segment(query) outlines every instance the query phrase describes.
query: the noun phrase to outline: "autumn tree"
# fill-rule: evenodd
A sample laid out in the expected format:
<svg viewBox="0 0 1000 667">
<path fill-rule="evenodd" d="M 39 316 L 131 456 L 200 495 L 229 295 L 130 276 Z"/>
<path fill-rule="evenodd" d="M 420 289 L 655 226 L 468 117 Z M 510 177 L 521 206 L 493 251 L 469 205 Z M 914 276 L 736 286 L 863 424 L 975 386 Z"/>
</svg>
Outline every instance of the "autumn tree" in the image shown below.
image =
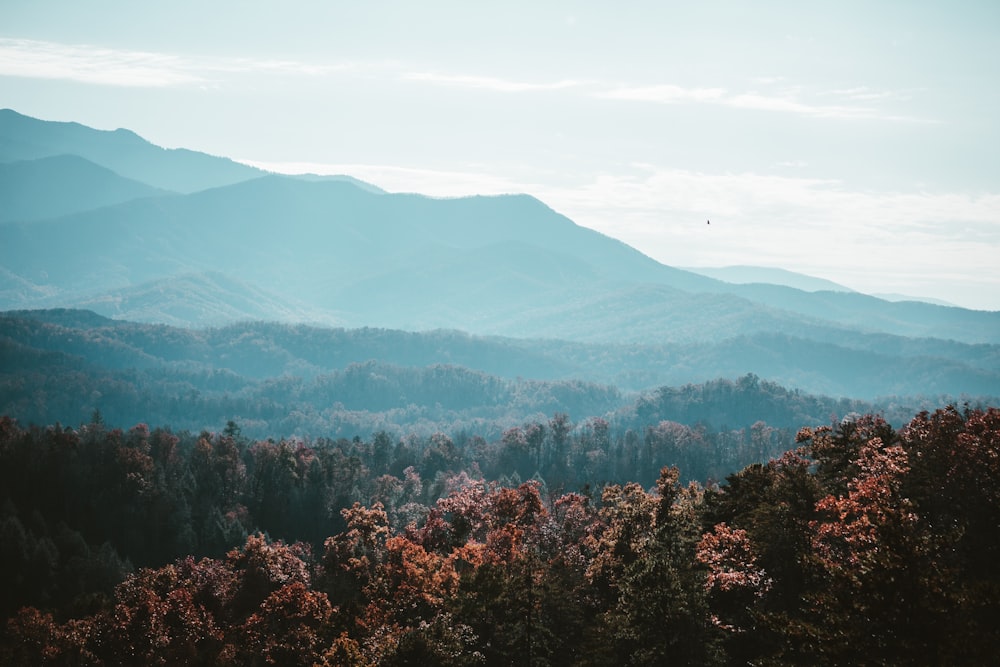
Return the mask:
<svg viewBox="0 0 1000 667">
<path fill-rule="evenodd" d="M 937 617 L 938 636 L 942 638 L 940 660 L 954 664 L 987 664 L 1000 650 L 1000 574 L 996 567 L 1000 554 L 1000 451 L 1000 410 L 993 408 L 960 411 L 953 406 L 931 412 L 920 412 L 900 433 L 900 445 L 906 453 L 909 471 L 902 481 L 900 492 L 911 502 L 924 530 L 929 531 L 936 568 L 947 575 L 947 581 L 939 581 L 935 598 L 944 612 Z"/>
<path fill-rule="evenodd" d="M 849 469 L 857 471 L 847 484 L 846 494 L 825 496 L 816 505 L 818 518 L 812 522 L 814 554 L 825 575 L 822 586 L 811 592 L 815 607 L 813 646 L 809 647 L 814 662 L 837 664 L 868 662 L 872 664 L 923 664 L 935 656 L 942 639 L 940 635 L 946 602 L 940 596 L 947 577 L 935 555 L 936 544 L 913 502 L 903 492 L 905 479 L 910 470 L 909 456 L 903 448 L 875 436 L 862 443 L 853 458 L 845 458 Z"/>
<path fill-rule="evenodd" d="M 607 607 L 601 631 L 596 635 L 589 660 L 594 664 L 638 664 L 653 665 L 675 660 L 683 664 L 715 664 L 719 659 L 716 629 L 712 626 L 704 588 L 705 574 L 693 557 L 700 536 L 702 493 L 697 486 L 684 488 L 679 485 L 679 471 L 675 468 L 663 468 L 654 495 L 634 484 L 607 487 L 602 497 L 603 506 L 601 513 L 608 526 L 599 539 L 598 550 L 588 573 L 599 594 L 605 596 Z"/>
</svg>

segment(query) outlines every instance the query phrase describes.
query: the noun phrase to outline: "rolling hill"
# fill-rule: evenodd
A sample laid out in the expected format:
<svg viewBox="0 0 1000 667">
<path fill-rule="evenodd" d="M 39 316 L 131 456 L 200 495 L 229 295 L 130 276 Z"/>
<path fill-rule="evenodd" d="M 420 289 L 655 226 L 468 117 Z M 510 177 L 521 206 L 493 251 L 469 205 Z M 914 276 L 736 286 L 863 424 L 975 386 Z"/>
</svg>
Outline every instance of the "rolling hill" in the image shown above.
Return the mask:
<svg viewBox="0 0 1000 667">
<path fill-rule="evenodd" d="M 454 330 L 419 333 L 379 329 L 339 329 L 259 323 L 195 330 L 107 319 L 90 311 L 57 309 L 6 313 L 0 317 L 0 412 L 25 422 L 80 424 L 99 409 L 110 423 L 127 426 L 143 420 L 187 429 L 222 428 L 233 418 L 258 437 L 362 435 L 388 428 L 397 433 L 469 432 L 497 438 L 504 428 L 565 411 L 575 420 L 608 415 L 639 430 L 666 418 L 730 428 L 746 427 L 760 419 L 788 427 L 824 422 L 846 412 L 880 410 L 893 419 L 907 419 L 916 409 L 951 402 L 996 401 L 989 394 L 1000 379 L 1000 346 L 989 350 L 989 369 L 976 369 L 958 358 L 981 350 L 952 350 L 952 358 L 921 356 L 918 349 L 903 357 L 873 350 L 859 352 L 775 334 L 729 340 L 718 345 L 616 346 L 471 336 Z M 741 371 L 750 358 L 766 371 L 762 396 L 736 399 L 728 380 L 712 383 L 719 391 L 704 387 L 704 377 L 739 377 L 740 391 L 755 393 L 759 377 Z M 893 395 L 863 398 L 866 385 L 891 390 L 921 385 L 927 389 L 919 396 Z M 801 386 L 833 388 L 821 401 L 799 390 Z M 797 388 L 778 391 L 768 377 L 788 379 Z M 686 397 L 674 406 L 678 392 Z"/>
<path fill-rule="evenodd" d="M 338 323 L 330 313 L 313 308 L 290 297 L 275 294 L 217 272 L 183 274 L 154 280 L 138 285 L 111 291 L 79 304 L 83 307 L 99 310 L 109 317 L 182 326 L 195 322 L 217 326 L 239 321 L 295 321 L 334 325 Z"/>
<path fill-rule="evenodd" d="M 352 364 L 376 361 L 403 367 L 425 367 L 444 363 L 511 380 L 522 378 L 540 381 L 572 381 L 614 386 L 623 391 L 640 391 L 664 385 L 681 385 L 722 377 L 738 377 L 750 372 L 789 387 L 832 396 L 867 398 L 895 395 L 993 395 L 1000 386 L 1000 345 L 972 345 L 886 336 L 860 336 L 851 340 L 853 347 L 780 333 L 764 332 L 712 342 L 644 344 L 587 343 L 475 335 L 449 330 L 414 332 L 376 328 L 353 329 L 252 322 L 195 330 L 109 319 L 90 311 L 58 309 L 37 311 L 12 311 L 0 316 L 0 340 L 37 353 L 72 355 L 102 368 L 178 367 L 203 373 L 224 372 L 258 380 L 274 377 L 312 377 L 341 370 Z"/>
</svg>

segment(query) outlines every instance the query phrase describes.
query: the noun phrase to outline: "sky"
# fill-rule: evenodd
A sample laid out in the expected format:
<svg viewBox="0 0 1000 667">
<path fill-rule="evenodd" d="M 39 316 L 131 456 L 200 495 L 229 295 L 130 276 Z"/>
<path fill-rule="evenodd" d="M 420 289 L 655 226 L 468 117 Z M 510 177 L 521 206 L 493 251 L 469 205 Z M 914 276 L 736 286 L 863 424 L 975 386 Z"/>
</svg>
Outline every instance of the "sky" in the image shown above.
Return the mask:
<svg viewBox="0 0 1000 667">
<path fill-rule="evenodd" d="M 283 172 L 345 173 L 391 190 L 442 196 L 525 192 L 581 224 L 624 241 L 663 263 L 683 267 L 745 265 L 777 267 L 821 277 L 861 291 L 931 297 L 974 309 L 1000 309 L 1000 1 L 855 1 L 544 2 L 293 2 L 176 0 L 136 2 L 5 0 L 0 4 L 0 106 L 47 120 L 75 121 L 101 129 L 129 128 L 157 145 L 195 149 Z"/>
</svg>

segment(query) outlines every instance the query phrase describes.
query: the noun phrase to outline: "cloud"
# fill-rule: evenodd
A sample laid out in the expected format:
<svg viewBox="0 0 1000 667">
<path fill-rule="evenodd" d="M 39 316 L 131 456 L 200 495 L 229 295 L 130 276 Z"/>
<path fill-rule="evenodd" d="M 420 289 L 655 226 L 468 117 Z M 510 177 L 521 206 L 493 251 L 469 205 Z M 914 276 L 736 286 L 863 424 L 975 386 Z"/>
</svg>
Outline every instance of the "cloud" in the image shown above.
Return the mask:
<svg viewBox="0 0 1000 667">
<path fill-rule="evenodd" d="M 0 38 L 0 76 L 67 80 L 90 84 L 127 87 L 156 88 L 209 84 L 222 74 L 269 73 L 320 76 L 375 67 L 380 65 L 355 63 L 307 63 L 293 60 L 260 58 L 196 58 L 163 53 L 117 49 L 87 44 L 70 44 L 24 39 Z"/>
<path fill-rule="evenodd" d="M 755 92 L 750 92 L 724 98 L 721 102 L 727 106 L 742 109 L 772 111 L 822 117 L 856 119 L 869 119 L 888 118 L 875 109 L 868 107 L 808 104 L 791 97 L 770 95 L 766 95 Z"/>
<path fill-rule="evenodd" d="M 599 174 L 572 187 L 541 189 L 530 192 L 579 223 L 620 239 L 660 261 L 675 266 L 718 266 L 736 264 L 775 266 L 838 280 L 863 291 L 899 291 L 945 298 L 974 307 L 1000 307 L 995 296 L 1000 288 L 1000 276 L 995 269 L 995 258 L 1000 246 L 1000 193 L 871 192 L 854 189 L 838 180 L 751 173 L 709 173 L 632 164 L 629 172 Z M 978 296 L 955 294 L 958 285 L 981 285 Z M 710 229 L 703 223 L 706 218 L 713 220 Z"/>
<path fill-rule="evenodd" d="M 895 92 L 891 91 L 880 91 L 874 90 L 866 86 L 860 86 L 847 89 L 836 89 L 822 92 L 821 95 L 845 97 L 850 99 L 867 101 L 876 100 L 896 99 L 902 96 Z"/>
<path fill-rule="evenodd" d="M 163 87 L 199 83 L 204 80 L 181 58 L 169 55 L 142 51 L 117 50 L 90 45 L 69 45 L 35 40 L 0 38 L 0 75 L 33 78 L 73 80 L 89 84 L 144 87 Z"/>
<path fill-rule="evenodd" d="M 768 111 L 826 118 L 882 120 L 916 122 L 935 122 L 910 116 L 891 114 L 874 107 L 870 103 L 893 99 L 900 100 L 909 98 L 891 91 L 877 91 L 863 86 L 817 93 L 816 97 L 838 97 L 845 101 L 841 104 L 818 103 L 802 100 L 800 89 L 786 86 L 782 91 L 775 93 L 762 93 L 754 90 L 745 92 L 732 92 L 724 88 L 700 86 L 688 87 L 673 84 L 613 85 L 593 80 L 569 79 L 546 82 L 531 82 L 494 77 L 433 72 L 408 72 L 401 75 L 404 80 L 434 85 L 476 89 L 505 93 L 514 93 L 568 90 L 586 88 L 592 98 L 662 104 L 709 104 L 745 110 Z M 785 79 L 774 77 L 762 77 L 754 80 L 763 85 L 782 83 Z"/>
<path fill-rule="evenodd" d="M 802 100 L 797 89 L 787 88 L 779 94 L 752 91 L 735 93 L 720 87 L 687 87 L 671 84 L 635 85 L 616 85 L 585 79 L 564 79 L 538 82 L 487 76 L 428 71 L 409 71 L 399 62 L 305 62 L 292 59 L 228 57 L 195 57 L 164 53 L 109 48 L 86 44 L 68 44 L 28 39 L 0 38 L 0 76 L 69 80 L 96 85 L 154 88 L 216 84 L 228 75 L 255 74 L 319 77 L 348 73 L 387 75 L 395 79 L 423 84 L 506 93 L 524 93 L 584 89 L 594 98 L 661 104 L 710 104 L 740 109 L 848 119 L 919 120 L 885 113 L 870 104 L 878 101 L 903 98 L 894 93 L 861 87 L 831 90 L 817 96 L 843 98 L 843 104 L 814 103 Z M 780 81 L 774 78 L 758 79 L 766 85 Z"/>
<path fill-rule="evenodd" d="M 821 104 L 804 101 L 792 90 L 777 94 L 753 91 L 736 93 L 717 87 L 685 87 L 669 84 L 655 85 L 623 86 L 593 93 L 596 98 L 667 104 L 690 103 L 710 104 L 739 109 L 777 112 L 827 118 L 888 120 L 916 122 L 930 122 L 917 118 L 887 113 L 871 106 L 854 104 Z M 823 94 L 845 97 L 849 102 L 874 101 L 895 97 L 894 93 L 873 91 L 867 88 L 861 87 L 851 89 L 832 91 Z M 767 79 L 770 84 L 778 79 Z"/>
<path fill-rule="evenodd" d="M 586 85 L 586 81 L 572 80 L 562 80 L 553 82 L 537 83 L 482 76 L 448 74 L 431 72 L 412 72 L 402 75 L 405 80 L 444 86 L 470 88 L 507 93 L 532 92 L 568 89 Z"/>
<path fill-rule="evenodd" d="M 90 44 L 70 44 L 26 39 L 0 38 L 0 76 L 68 80 L 97 85 L 150 88 L 210 84 L 225 75 L 250 73 L 323 77 L 346 72 L 361 73 L 390 73 L 393 78 L 425 84 L 512 93 L 563 90 L 586 85 L 586 81 L 566 80 L 547 82 L 530 82 L 484 76 L 452 74 L 426 71 L 407 71 L 397 62 L 305 62 L 292 59 L 229 57 L 193 57 L 162 53 L 109 48 Z"/>
<path fill-rule="evenodd" d="M 668 104 L 687 102 L 718 102 L 725 99 L 726 90 L 719 88 L 685 88 L 674 85 L 665 84 L 657 85 L 623 87 L 594 94 L 600 98 L 661 103 Z"/>
<path fill-rule="evenodd" d="M 741 224 L 757 221 L 769 227 L 796 230 L 815 229 L 828 233 L 835 231 L 840 235 L 905 237 L 909 235 L 948 238 L 959 236 L 1000 244 L 1000 194 L 986 193 L 871 192 L 852 189 L 839 180 L 752 173 L 718 174 L 646 166 L 637 166 L 631 173 L 600 174 L 586 184 L 554 194 L 574 208 L 593 210 L 609 208 L 657 218 L 665 211 L 692 213 L 697 220 L 711 214 L 720 218 L 729 217 Z"/>
<path fill-rule="evenodd" d="M 775 163 L 775 167 L 786 169 L 799 169 L 807 167 L 809 163 L 803 160 L 787 160 Z"/>
</svg>

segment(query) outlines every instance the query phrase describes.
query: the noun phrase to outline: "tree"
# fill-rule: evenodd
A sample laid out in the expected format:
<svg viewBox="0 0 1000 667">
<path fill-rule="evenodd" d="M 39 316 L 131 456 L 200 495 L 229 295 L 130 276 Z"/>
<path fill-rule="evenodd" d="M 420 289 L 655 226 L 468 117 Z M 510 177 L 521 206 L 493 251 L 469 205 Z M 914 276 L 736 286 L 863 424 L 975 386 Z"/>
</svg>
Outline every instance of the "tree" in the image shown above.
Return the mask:
<svg viewBox="0 0 1000 667">
<path fill-rule="evenodd" d="M 721 522 L 703 536 L 697 547 L 696 560 L 709 568 L 705 586 L 711 597 L 711 608 L 716 611 L 712 619 L 717 626 L 730 633 L 744 633 L 752 630 L 755 598 L 763 597 L 771 587 L 772 581 L 760 564 L 754 547 L 746 530 L 732 528 Z"/>
<path fill-rule="evenodd" d="M 379 569 L 387 557 L 386 543 L 390 535 L 388 517 L 380 503 L 376 503 L 372 508 L 366 508 L 355 502 L 352 507 L 343 509 L 341 513 L 347 524 L 347 530 L 325 540 L 322 563 L 324 575 L 323 587 L 350 617 L 362 618 L 363 611 L 372 600 L 370 594 L 378 589 Z"/>
<path fill-rule="evenodd" d="M 258 661 L 270 665 L 300 665 L 308 667 L 320 660 L 327 643 L 326 631 L 333 610 L 325 593 L 310 590 L 303 581 L 296 581 L 282 587 L 270 594 L 244 623 L 242 633 L 245 640 L 236 645 L 236 659 L 243 664 L 253 664 Z"/>
<path fill-rule="evenodd" d="M 934 599 L 944 612 L 939 617 L 940 660 L 954 664 L 987 664 L 1000 650 L 1000 574 L 995 566 L 1000 556 L 1000 490 L 996 481 L 1000 478 L 1000 410 L 994 408 L 959 411 L 953 406 L 931 412 L 920 412 L 900 433 L 900 445 L 906 452 L 910 470 L 902 481 L 900 493 L 910 500 L 924 527 L 931 535 L 935 568 L 948 576 L 946 581 L 936 583 L 940 588 Z"/>
<path fill-rule="evenodd" d="M 705 590 L 705 574 L 695 561 L 695 549 L 700 535 L 702 494 L 698 487 L 680 488 L 678 469 L 664 467 L 661 472 L 655 497 L 636 488 L 607 489 L 603 500 L 615 503 L 608 515 L 608 529 L 600 542 L 608 551 L 594 558 L 601 569 L 594 573 L 603 575 L 615 596 L 604 619 L 605 629 L 594 651 L 605 664 L 658 665 L 673 661 L 683 664 L 717 664 L 721 659 L 717 630 L 712 626 Z"/>
<path fill-rule="evenodd" d="M 851 464 L 858 472 L 849 482 L 846 495 L 830 495 L 817 502 L 818 519 L 813 522 L 813 549 L 825 574 L 826 586 L 815 594 L 817 642 L 815 659 L 837 664 L 867 662 L 875 664 L 920 664 L 934 656 L 941 643 L 940 629 L 945 621 L 939 593 L 946 578 L 934 556 L 933 539 L 911 500 L 902 494 L 903 482 L 910 469 L 906 451 L 898 445 L 887 445 L 878 436 L 866 441 Z"/>
</svg>

